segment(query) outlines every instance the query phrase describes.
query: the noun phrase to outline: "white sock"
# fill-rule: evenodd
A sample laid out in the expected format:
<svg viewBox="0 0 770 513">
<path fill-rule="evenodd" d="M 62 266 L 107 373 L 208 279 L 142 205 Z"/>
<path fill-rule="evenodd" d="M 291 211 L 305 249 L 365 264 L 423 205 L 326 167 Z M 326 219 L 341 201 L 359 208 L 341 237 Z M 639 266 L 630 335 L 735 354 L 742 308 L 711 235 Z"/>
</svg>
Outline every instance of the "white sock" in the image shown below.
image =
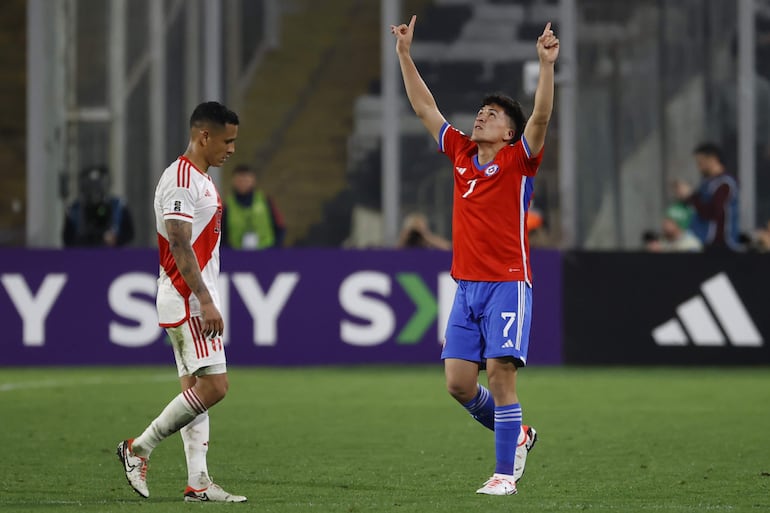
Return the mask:
<svg viewBox="0 0 770 513">
<path fill-rule="evenodd" d="M 210 428 L 208 411 L 198 415 L 189 423 L 180 430 L 183 441 L 187 463 L 188 475 L 188 486 L 198 490 L 206 488 L 210 485 L 211 481 L 208 475 L 206 454 L 207 456 Z"/>
<path fill-rule="evenodd" d="M 189 423 L 199 414 L 206 412 L 206 408 L 191 388 L 177 395 L 152 422 L 139 437 L 135 438 L 132 444 L 132 452 L 139 456 L 148 457 L 154 448 L 164 439 L 176 432 Z"/>
</svg>

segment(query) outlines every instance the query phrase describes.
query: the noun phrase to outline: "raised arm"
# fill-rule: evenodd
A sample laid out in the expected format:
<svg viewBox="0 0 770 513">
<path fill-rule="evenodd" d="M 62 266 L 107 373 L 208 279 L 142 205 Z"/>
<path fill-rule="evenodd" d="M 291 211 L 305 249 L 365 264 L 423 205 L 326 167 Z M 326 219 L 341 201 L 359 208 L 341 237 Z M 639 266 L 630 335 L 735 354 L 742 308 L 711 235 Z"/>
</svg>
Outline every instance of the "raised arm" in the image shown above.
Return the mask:
<svg viewBox="0 0 770 513">
<path fill-rule="evenodd" d="M 536 45 L 539 62 L 539 76 L 537 88 L 535 94 L 534 105 L 532 114 L 528 121 L 524 131 L 524 135 L 533 156 L 539 153 L 544 144 L 548 124 L 553 110 L 554 92 L 554 65 L 559 53 L 559 41 L 551 29 L 551 23 L 548 22 Z"/>
<path fill-rule="evenodd" d="M 438 143 L 439 130 L 446 121 L 438 109 L 435 99 L 420 75 L 410 54 L 410 49 L 413 37 L 416 15 L 412 15 L 409 25 L 403 24 L 397 26 L 391 25 L 391 32 L 396 38 L 396 49 L 408 98 L 413 109 L 428 131 Z"/>
</svg>

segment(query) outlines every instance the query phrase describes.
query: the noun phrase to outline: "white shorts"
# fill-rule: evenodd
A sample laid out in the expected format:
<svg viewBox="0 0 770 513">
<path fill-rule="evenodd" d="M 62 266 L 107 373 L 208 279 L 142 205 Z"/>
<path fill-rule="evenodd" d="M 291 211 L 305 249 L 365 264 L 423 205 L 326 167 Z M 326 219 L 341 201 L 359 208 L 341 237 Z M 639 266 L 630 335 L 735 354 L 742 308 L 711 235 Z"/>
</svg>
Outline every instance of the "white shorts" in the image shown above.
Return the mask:
<svg viewBox="0 0 770 513">
<path fill-rule="evenodd" d="M 222 336 L 211 339 L 202 336 L 202 317 L 195 316 L 190 318 L 178 327 L 165 328 L 173 348 L 179 376 L 219 374 L 226 373 L 226 360 Z"/>
</svg>

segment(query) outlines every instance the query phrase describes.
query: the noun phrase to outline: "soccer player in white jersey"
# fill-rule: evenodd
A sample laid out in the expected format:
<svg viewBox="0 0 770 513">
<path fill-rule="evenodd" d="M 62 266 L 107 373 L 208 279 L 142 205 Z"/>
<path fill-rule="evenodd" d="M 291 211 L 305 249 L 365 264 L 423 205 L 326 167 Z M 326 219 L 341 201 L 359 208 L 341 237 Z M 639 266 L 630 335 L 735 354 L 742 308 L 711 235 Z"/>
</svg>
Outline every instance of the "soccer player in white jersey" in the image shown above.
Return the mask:
<svg viewBox="0 0 770 513">
<path fill-rule="evenodd" d="M 228 388 L 225 354 L 221 336 L 224 327 L 217 287 L 222 204 L 215 185 L 207 173 L 209 166 L 219 167 L 234 153 L 239 121 L 236 114 L 217 102 L 206 102 L 197 106 L 190 117 L 190 139 L 186 152 L 164 171 L 156 189 L 154 202 L 160 259 L 160 275 L 158 281 L 157 306 L 160 326 L 165 328 L 172 344 L 182 390 L 138 437 L 125 440 L 118 444 L 117 454 L 122 463 L 128 483 L 142 497 L 149 497 L 146 475 L 148 458 L 153 450 L 162 440 L 181 430 L 188 469 L 188 482 L 184 494 L 184 501 L 245 502 L 246 497 L 228 493 L 212 481 L 208 474 L 206 456 L 209 438 L 209 422 L 208 409 L 224 398 Z"/>
</svg>

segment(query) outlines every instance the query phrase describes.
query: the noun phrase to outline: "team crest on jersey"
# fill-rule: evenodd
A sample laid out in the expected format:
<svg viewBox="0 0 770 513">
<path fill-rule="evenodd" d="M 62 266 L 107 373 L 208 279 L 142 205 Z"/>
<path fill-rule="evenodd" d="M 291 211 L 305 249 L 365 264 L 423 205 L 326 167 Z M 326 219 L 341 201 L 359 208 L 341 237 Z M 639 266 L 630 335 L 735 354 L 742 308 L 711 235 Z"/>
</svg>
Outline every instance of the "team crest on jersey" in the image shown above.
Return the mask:
<svg viewBox="0 0 770 513">
<path fill-rule="evenodd" d="M 173 207 L 174 212 L 181 212 L 182 208 L 182 202 L 178 200 L 174 202 L 174 209 Z"/>
<path fill-rule="evenodd" d="M 499 171 L 499 167 L 496 163 L 486 168 L 484 172 L 486 176 L 491 176 L 495 174 Z"/>
</svg>

